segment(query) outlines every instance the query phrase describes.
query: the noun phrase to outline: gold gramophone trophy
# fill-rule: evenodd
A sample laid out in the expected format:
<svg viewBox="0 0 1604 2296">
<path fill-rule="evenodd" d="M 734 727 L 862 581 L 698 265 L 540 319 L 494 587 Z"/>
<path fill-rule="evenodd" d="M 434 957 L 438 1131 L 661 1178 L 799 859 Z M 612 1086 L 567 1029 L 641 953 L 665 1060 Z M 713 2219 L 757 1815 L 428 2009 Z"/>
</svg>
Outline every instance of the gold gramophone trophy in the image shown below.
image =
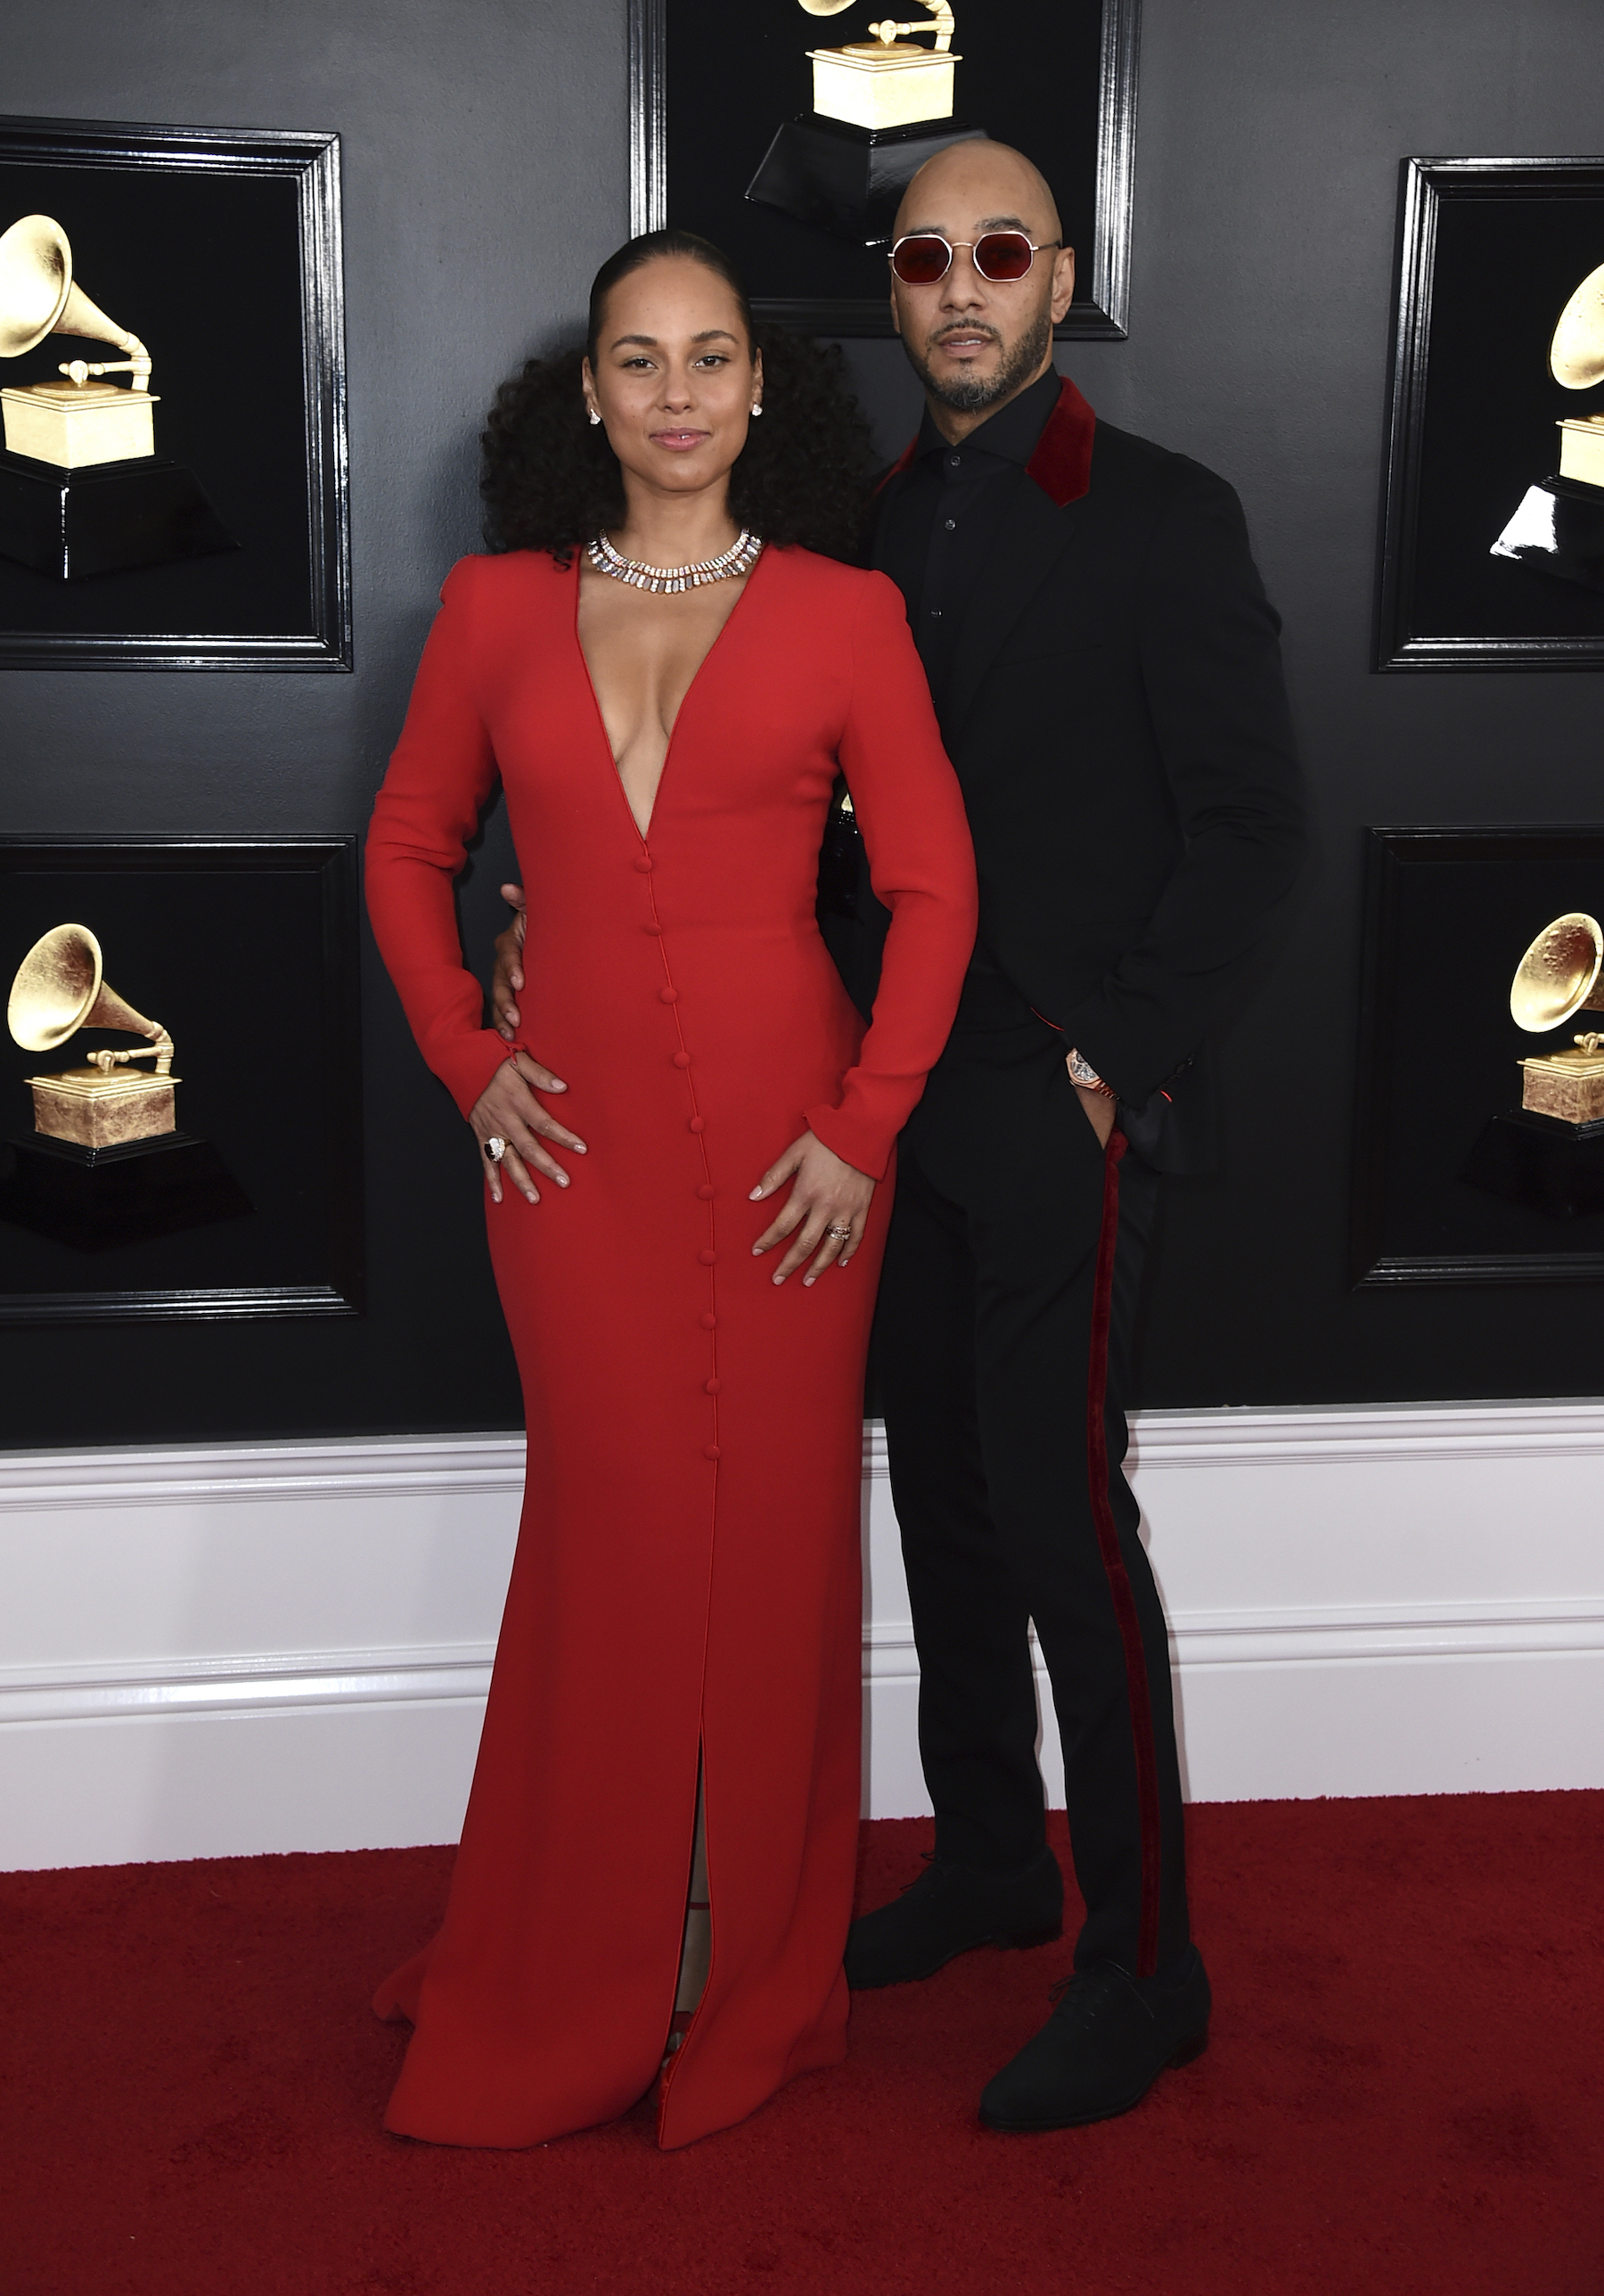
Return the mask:
<svg viewBox="0 0 1604 2296">
<path fill-rule="evenodd" d="M 1479 1139 L 1462 1176 L 1490 1192 L 1566 1218 L 1604 1209 L 1604 1033 L 1590 1029 L 1575 1035 L 1570 1046 L 1520 1059 L 1521 1107 L 1493 1119 Z M 1516 970 L 1510 997 L 1511 1018 L 1529 1036 L 1549 1033 L 1584 1013 L 1604 1014 L 1604 931 L 1591 914 L 1573 911 L 1555 919 L 1533 940 Z"/>
<path fill-rule="evenodd" d="M 1511 520 L 1491 548 L 1491 553 L 1593 590 L 1604 590 L 1604 410 L 1559 419 L 1559 447 L 1558 472 L 1530 487 Z M 1551 345 L 1549 365 L 1553 380 L 1567 390 L 1585 390 L 1604 382 L 1604 266 L 1583 279 L 1560 314 Z"/>
<path fill-rule="evenodd" d="M 146 1047 L 95 1051 L 83 1066 L 30 1078 L 37 1132 L 94 1151 L 176 1130 L 174 1044 L 166 1029 L 134 1010 L 103 979 L 100 944 L 89 929 L 70 922 L 46 932 L 24 958 L 12 984 L 6 1016 L 12 1038 L 27 1051 L 54 1052 L 84 1027 L 119 1030 L 149 1038 Z M 135 1072 L 127 1064 L 153 1056 L 153 1073 Z"/>
<path fill-rule="evenodd" d="M 59 362 L 54 377 L 1 389 L 5 453 L 0 465 L 0 554 L 56 578 L 67 580 L 201 555 L 234 547 L 192 472 L 155 453 L 151 356 L 138 337 L 105 315 L 73 280 L 71 248 L 61 226 L 48 217 L 30 214 L 0 234 L 0 358 L 21 357 L 53 334 L 111 344 L 124 357 Z M 104 378 L 127 373 L 126 388 Z"/>
<path fill-rule="evenodd" d="M 946 144 L 985 134 L 953 119 L 955 68 L 962 60 L 952 45 L 956 23 L 949 0 L 920 0 L 932 20 L 910 23 L 889 19 L 871 25 L 869 40 L 806 52 L 813 69 L 814 111 L 782 123 L 745 197 L 863 246 L 883 245 L 889 238 L 902 193 L 918 168 Z M 805 12 L 820 18 L 836 15 L 854 4 L 854 0 L 798 0 Z M 912 35 L 933 34 L 934 46 L 925 47 Z"/>
<path fill-rule="evenodd" d="M 0 1216 L 85 1249 L 134 1241 L 251 1210 L 210 1143 L 181 1132 L 176 1128 L 173 1040 L 165 1028 L 137 1012 L 104 980 L 99 941 L 88 927 L 67 922 L 45 933 L 25 955 L 12 983 L 6 1013 L 12 1037 L 28 1052 L 56 1052 L 82 1029 L 113 1029 L 147 1039 L 138 1046 L 93 1051 L 82 1065 L 28 1078 L 33 1102 L 35 1136 L 9 1143 L 15 1167 L 0 1189 Z M 147 1059 L 155 1061 L 150 1074 L 131 1065 Z"/>
</svg>

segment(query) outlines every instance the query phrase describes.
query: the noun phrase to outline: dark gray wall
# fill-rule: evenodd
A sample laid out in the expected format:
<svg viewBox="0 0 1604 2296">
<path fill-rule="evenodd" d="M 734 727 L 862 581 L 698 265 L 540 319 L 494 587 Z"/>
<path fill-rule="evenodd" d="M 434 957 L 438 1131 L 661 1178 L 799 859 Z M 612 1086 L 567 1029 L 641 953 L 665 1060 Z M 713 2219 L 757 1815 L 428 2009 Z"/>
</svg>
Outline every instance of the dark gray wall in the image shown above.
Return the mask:
<svg viewBox="0 0 1604 2296">
<path fill-rule="evenodd" d="M 1145 1349 L 1144 1400 L 1167 1404 L 1586 1392 L 1598 1389 L 1597 1293 L 1578 1289 L 1350 1294 L 1342 1273 L 1357 971 L 1359 827 L 1367 822 L 1598 818 L 1600 684 L 1584 673 L 1374 677 L 1367 669 L 1398 163 L 1404 153 L 1585 152 L 1598 148 L 1604 15 L 1591 0 L 1145 0 L 1130 340 L 1075 348 L 1063 357 L 1102 415 L 1196 455 L 1237 484 L 1285 627 L 1294 701 L 1317 808 L 1319 848 L 1292 939 L 1229 1045 L 1227 1168 L 1175 1191 Z M 343 140 L 357 652 L 354 676 L 9 673 L 1 681 L 0 831 L 330 832 L 359 829 L 397 725 L 440 574 L 475 539 L 474 433 L 494 381 L 578 311 L 588 272 L 626 228 L 623 10 L 528 0 L 320 1 L 171 0 L 131 12 L 105 0 L 65 0 L 8 25 L 4 110 L 54 115 L 339 129 Z M 517 1395 L 487 1280 L 464 1128 L 409 1051 L 388 987 L 371 977 L 367 1001 L 371 1309 L 361 1324 L 0 1335 L 9 1442 L 509 1423 Z M 894 343 L 852 346 L 852 365 L 888 446 L 908 435 L 918 404 Z M 504 851 L 494 824 L 464 901 L 471 934 L 487 929 Z M 108 1397 L 87 1413 L 52 1398 Z M 241 1003 L 256 993 L 241 950 Z"/>
</svg>

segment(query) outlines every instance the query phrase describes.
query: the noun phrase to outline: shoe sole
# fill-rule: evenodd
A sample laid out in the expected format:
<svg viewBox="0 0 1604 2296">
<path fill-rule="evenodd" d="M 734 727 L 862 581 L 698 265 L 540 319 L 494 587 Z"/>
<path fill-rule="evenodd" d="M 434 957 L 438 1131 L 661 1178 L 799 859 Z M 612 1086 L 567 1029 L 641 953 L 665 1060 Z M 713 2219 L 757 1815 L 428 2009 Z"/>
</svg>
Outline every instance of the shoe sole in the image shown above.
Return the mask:
<svg viewBox="0 0 1604 2296">
<path fill-rule="evenodd" d="M 925 1966 L 894 1976 L 854 1980 L 849 1972 L 847 1980 L 851 1991 L 882 1989 L 896 1985 L 923 1981 L 964 1954 L 989 1948 L 999 1950 L 1027 1949 L 1060 1940 L 1063 1935 L 1061 1921 L 1055 1925 L 1034 1930 L 1001 1932 L 966 1942 Z"/>
<path fill-rule="evenodd" d="M 983 2126 L 997 2133 L 1045 2133 L 1059 2129 L 1091 2125 L 1125 2114 L 1140 2103 L 1165 2070 L 1182 2068 L 1201 2057 L 1209 2044 L 1207 2027 L 1185 2039 L 1152 2076 L 1125 2100 L 1099 2110 L 1051 2120 L 1002 2120 L 991 2115 L 982 2105 L 978 2117 Z"/>
</svg>

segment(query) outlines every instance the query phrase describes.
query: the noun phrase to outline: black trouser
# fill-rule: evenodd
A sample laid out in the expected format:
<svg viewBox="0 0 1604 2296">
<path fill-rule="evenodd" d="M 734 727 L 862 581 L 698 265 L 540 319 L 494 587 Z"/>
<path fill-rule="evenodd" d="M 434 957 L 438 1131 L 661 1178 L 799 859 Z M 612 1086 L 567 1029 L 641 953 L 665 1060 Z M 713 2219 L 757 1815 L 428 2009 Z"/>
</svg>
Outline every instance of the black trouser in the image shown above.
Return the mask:
<svg viewBox="0 0 1604 2296">
<path fill-rule="evenodd" d="M 1165 1618 L 1138 1529 L 1139 1510 L 1122 1472 L 1127 1438 L 1122 1400 L 1140 1275 L 1152 1228 L 1159 1177 L 1129 1158 L 1105 1157 L 1065 1071 L 1062 1044 L 1001 984 L 970 982 L 957 1028 L 904 1137 L 876 1325 L 876 1360 L 921 1670 L 920 1739 L 941 1859 L 972 1868 L 1013 1873 L 1038 1855 L 1044 1840 L 1043 1791 L 1035 1753 L 1037 1718 L 1027 1622 L 1033 1620 L 1051 1679 L 1065 1758 L 1068 1815 L 1076 1875 L 1088 1908 L 1076 1963 L 1109 1958 L 1140 1976 L 1173 1969 L 1188 1945 L 1182 1813 Z"/>
</svg>

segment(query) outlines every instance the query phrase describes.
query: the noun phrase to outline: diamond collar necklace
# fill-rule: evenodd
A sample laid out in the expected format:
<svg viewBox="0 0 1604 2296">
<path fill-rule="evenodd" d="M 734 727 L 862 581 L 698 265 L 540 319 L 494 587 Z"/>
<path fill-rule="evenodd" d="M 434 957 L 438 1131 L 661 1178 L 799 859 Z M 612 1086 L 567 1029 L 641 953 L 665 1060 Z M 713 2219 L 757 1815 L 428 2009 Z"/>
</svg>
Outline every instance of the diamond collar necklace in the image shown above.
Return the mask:
<svg viewBox="0 0 1604 2296">
<path fill-rule="evenodd" d="M 677 568 L 659 568 L 626 557 L 612 545 L 604 534 L 600 534 L 587 545 L 587 555 L 596 570 L 631 586 L 655 593 L 677 593 L 747 574 L 756 563 L 764 545 L 761 538 L 744 527 L 733 545 L 717 556 Z"/>
</svg>

